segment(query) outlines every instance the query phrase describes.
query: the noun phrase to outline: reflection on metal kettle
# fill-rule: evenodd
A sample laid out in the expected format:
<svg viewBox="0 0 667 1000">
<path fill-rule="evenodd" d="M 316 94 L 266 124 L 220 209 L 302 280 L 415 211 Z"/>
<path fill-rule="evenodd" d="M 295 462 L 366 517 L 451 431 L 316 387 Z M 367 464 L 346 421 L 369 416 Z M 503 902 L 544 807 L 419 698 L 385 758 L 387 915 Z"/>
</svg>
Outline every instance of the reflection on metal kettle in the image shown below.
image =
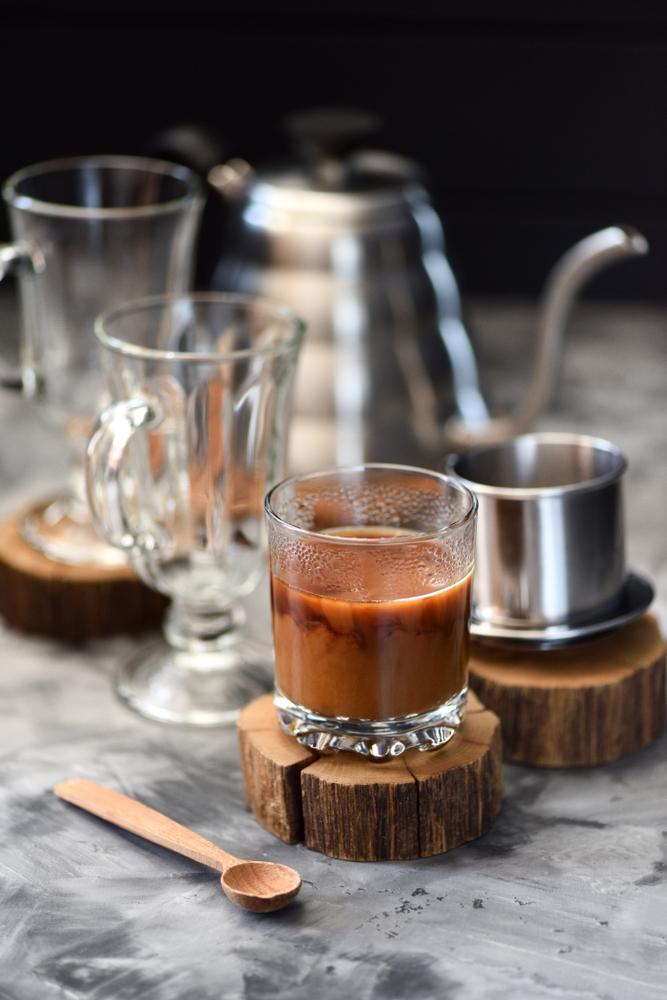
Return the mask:
<svg viewBox="0 0 667 1000">
<path fill-rule="evenodd" d="M 209 171 L 209 179 L 228 201 L 233 212 L 228 252 L 213 277 L 215 287 L 256 293 L 288 303 L 306 319 L 309 328 L 297 381 L 290 464 L 297 471 L 337 464 L 390 460 L 426 465 L 440 464 L 444 453 L 453 447 L 504 438 L 527 430 L 549 403 L 557 377 L 565 323 L 577 292 L 599 269 L 616 260 L 647 253 L 647 241 L 635 230 L 613 226 L 585 238 L 566 253 L 547 279 L 538 324 L 532 381 L 524 398 L 509 415 L 491 418 L 480 390 L 476 358 L 463 321 L 457 283 L 446 256 L 442 226 L 414 162 L 390 153 L 368 150 L 347 151 L 360 129 L 360 119 L 334 113 L 304 114 L 293 119 L 302 147 L 302 166 L 258 174 L 243 160 L 232 160 Z"/>
</svg>

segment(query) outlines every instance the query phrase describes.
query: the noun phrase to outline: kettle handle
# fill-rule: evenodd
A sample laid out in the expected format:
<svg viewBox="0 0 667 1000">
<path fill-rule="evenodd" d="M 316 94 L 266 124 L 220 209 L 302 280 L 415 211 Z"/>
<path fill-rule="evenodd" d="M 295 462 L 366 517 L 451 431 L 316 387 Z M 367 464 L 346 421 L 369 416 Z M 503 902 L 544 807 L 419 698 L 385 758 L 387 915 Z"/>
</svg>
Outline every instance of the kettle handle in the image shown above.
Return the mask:
<svg viewBox="0 0 667 1000">
<path fill-rule="evenodd" d="M 565 327 L 577 294 L 586 282 L 609 264 L 631 257 L 641 256 L 648 252 L 648 243 L 644 236 L 632 227 L 611 226 L 588 236 L 577 243 L 560 258 L 549 275 L 542 296 L 538 322 L 536 354 L 531 381 L 524 398 L 509 415 L 495 418 L 478 425 L 469 425 L 457 418 L 450 419 L 446 426 L 447 440 L 458 446 L 468 447 L 473 445 L 490 443 L 518 435 L 529 429 L 544 411 L 552 398 L 559 373 Z"/>
</svg>

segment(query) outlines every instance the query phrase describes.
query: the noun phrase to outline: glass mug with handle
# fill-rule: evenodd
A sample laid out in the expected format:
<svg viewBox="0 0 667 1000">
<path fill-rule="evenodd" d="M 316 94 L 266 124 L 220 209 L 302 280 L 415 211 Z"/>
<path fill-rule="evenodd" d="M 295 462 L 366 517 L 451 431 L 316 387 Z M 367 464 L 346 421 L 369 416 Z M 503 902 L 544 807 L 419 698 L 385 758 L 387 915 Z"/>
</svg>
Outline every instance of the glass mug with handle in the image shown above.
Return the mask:
<svg viewBox="0 0 667 1000">
<path fill-rule="evenodd" d="M 31 544 L 51 558 L 68 563 L 112 565 L 122 561 L 122 556 L 104 543 L 93 529 L 84 495 L 82 470 L 86 439 L 101 404 L 102 385 L 98 345 L 93 332 L 95 316 L 123 302 L 157 293 L 178 293 L 190 287 L 194 243 L 203 200 L 201 185 L 196 175 L 185 167 L 158 160 L 116 156 L 97 156 L 50 161 L 19 170 L 3 184 L 3 197 L 8 207 L 14 243 L 0 247 L 0 278 L 12 268 L 17 271 L 21 316 L 21 355 L 19 371 L 0 374 L 0 384 L 22 389 L 27 396 L 40 402 L 49 420 L 64 430 L 72 454 L 69 492 L 37 508 L 24 520 L 23 535 Z"/>
<path fill-rule="evenodd" d="M 267 497 L 276 686 L 275 701 L 281 726 L 308 747 L 354 751 L 373 759 L 390 759 L 415 746 L 425 750 L 445 744 L 454 735 L 466 704 L 469 625 L 477 500 L 459 481 L 433 471 L 395 465 L 369 464 L 292 478 L 276 486 Z"/>
<path fill-rule="evenodd" d="M 207 293 L 176 297 L 156 297 L 127 305 L 99 318 L 96 328 L 113 403 L 101 415 L 87 447 L 87 493 L 96 524 L 107 541 L 129 555 L 138 574 L 150 586 L 173 599 L 165 621 L 165 639 L 139 650 L 116 675 L 116 693 L 140 713 L 157 720 L 211 726 L 232 720 L 240 707 L 271 684 L 257 649 L 239 629 L 243 617 L 236 601 L 256 587 L 266 567 L 263 504 L 266 491 L 283 473 L 293 377 L 304 330 L 302 322 L 287 308 L 245 296 Z"/>
</svg>

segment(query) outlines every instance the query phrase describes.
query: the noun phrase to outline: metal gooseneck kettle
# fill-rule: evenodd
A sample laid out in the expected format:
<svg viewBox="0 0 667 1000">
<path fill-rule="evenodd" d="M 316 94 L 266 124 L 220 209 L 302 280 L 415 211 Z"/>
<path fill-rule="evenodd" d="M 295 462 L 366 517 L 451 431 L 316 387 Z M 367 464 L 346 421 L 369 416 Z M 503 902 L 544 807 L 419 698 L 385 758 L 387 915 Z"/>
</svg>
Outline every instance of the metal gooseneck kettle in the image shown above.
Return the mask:
<svg viewBox="0 0 667 1000">
<path fill-rule="evenodd" d="M 463 319 L 457 283 L 445 253 L 443 228 L 416 164 L 400 155 L 357 147 L 374 122 L 366 113 L 326 111 L 295 114 L 289 122 L 300 156 L 292 167 L 257 172 L 245 160 L 230 160 L 209 170 L 208 177 L 228 203 L 231 218 L 226 251 L 214 274 L 213 287 L 255 293 L 290 304 L 309 324 L 297 381 L 289 465 L 297 472 L 335 464 L 393 460 L 424 465 L 441 464 L 444 454 L 453 448 L 505 438 L 528 430 L 549 402 L 557 379 L 565 325 L 578 290 L 606 264 L 648 252 L 645 237 L 630 228 L 613 226 L 590 235 L 571 248 L 556 264 L 545 285 L 537 326 L 532 378 L 524 397 L 508 415 L 492 418 L 480 390 L 477 362 Z"/>
</svg>

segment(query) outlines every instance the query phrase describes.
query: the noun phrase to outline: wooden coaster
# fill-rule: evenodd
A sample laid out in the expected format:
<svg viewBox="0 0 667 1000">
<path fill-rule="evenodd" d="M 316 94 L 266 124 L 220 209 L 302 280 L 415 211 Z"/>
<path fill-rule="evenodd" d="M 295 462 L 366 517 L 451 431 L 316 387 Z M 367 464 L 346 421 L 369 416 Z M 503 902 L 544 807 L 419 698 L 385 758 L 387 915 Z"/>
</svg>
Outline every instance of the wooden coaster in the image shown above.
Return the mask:
<svg viewBox="0 0 667 1000">
<path fill-rule="evenodd" d="M 307 847 L 330 856 L 347 860 L 370 861 L 424 857 L 448 851 L 487 832 L 500 808 L 502 793 L 500 724 L 498 718 L 472 695 L 460 730 L 450 743 L 439 750 L 424 752 L 412 750 L 386 763 L 371 763 L 354 753 L 319 755 L 283 732 L 279 727 L 271 694 L 252 701 L 239 716 L 238 729 L 242 766 L 247 802 L 260 824 L 287 843 L 303 842 Z"/>
<path fill-rule="evenodd" d="M 665 643 L 654 615 L 646 614 L 642 618 L 607 636 L 551 651 L 524 651 L 474 643 L 470 662 L 470 683 L 483 702 L 499 716 L 502 724 L 504 753 L 507 760 L 545 767 L 590 766 L 610 762 L 646 747 L 665 727 Z"/>
<path fill-rule="evenodd" d="M 141 583 L 130 567 L 105 568 L 67 565 L 50 560 L 27 544 L 20 533 L 20 527 L 26 511 L 0 523 L 0 614 L 9 626 L 24 632 L 71 640 L 87 639 L 118 633 L 135 633 L 154 628 L 161 622 L 167 600 Z"/>
</svg>

